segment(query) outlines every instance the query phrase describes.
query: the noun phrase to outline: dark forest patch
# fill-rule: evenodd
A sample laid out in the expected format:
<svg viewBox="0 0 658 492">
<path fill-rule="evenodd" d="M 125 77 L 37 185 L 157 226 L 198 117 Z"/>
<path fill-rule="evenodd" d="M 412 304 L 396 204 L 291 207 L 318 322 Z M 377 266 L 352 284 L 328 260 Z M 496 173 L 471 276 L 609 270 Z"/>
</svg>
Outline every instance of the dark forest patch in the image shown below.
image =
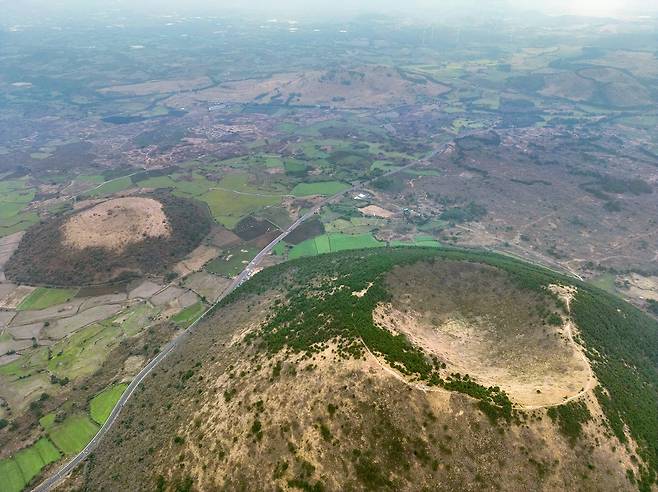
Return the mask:
<svg viewBox="0 0 658 492">
<path fill-rule="evenodd" d="M 280 230 L 267 220 L 258 219 L 252 216 L 248 216 L 241 220 L 234 229 L 234 231 L 243 241 L 249 241 L 264 235 L 279 231 Z"/>
<path fill-rule="evenodd" d="M 308 239 L 313 238 L 322 234 L 326 231 L 321 221 L 317 219 L 314 219 L 303 223 L 296 229 L 288 235 L 285 239 L 286 242 L 294 245 L 298 244 Z"/>
</svg>

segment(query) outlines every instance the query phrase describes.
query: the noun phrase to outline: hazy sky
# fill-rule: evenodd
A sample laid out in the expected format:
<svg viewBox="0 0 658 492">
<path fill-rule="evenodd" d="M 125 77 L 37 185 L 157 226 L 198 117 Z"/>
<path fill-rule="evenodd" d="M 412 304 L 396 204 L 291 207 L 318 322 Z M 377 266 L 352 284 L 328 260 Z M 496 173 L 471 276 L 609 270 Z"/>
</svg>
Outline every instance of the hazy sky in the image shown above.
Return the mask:
<svg viewBox="0 0 658 492">
<path fill-rule="evenodd" d="M 347 15 L 365 12 L 379 12 L 383 13 L 398 12 L 407 15 L 420 15 L 428 11 L 440 12 L 446 15 L 467 15 L 471 13 L 479 15 L 490 12 L 503 14 L 509 10 L 505 7 L 512 7 L 516 10 L 533 10 L 555 15 L 569 14 L 574 15 L 622 17 L 655 14 L 658 10 L 658 0 L 0 0 L 0 11 L 18 13 L 25 16 L 36 15 L 46 12 L 69 14 L 112 9 L 129 10 L 138 10 L 151 13 L 179 11 L 188 13 L 198 11 L 199 15 L 210 11 L 235 10 L 245 10 L 258 11 L 272 15 L 296 12 L 302 15 L 326 14 Z"/>
</svg>

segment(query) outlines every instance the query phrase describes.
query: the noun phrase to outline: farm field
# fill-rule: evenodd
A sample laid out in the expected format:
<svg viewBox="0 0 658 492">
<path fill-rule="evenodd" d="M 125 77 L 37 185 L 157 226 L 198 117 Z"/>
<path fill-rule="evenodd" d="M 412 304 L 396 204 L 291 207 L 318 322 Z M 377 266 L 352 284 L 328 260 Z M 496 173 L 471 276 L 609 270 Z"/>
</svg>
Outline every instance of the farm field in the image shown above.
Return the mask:
<svg viewBox="0 0 658 492">
<path fill-rule="evenodd" d="M 21 311 L 36 310 L 41 310 L 53 306 L 64 303 L 72 299 L 77 294 L 78 290 L 76 289 L 68 289 L 46 288 L 40 287 L 35 290 L 25 299 L 18 305 L 17 310 Z"/>
<path fill-rule="evenodd" d="M 41 438 L 33 445 L 20 451 L 12 458 L 7 458 L 0 461 L 0 492 L 20 492 L 27 483 L 40 472 L 43 467 L 59 459 L 60 453 L 48 438 Z"/>
<path fill-rule="evenodd" d="M 101 197 L 113 194 L 131 188 L 133 184 L 130 177 L 125 177 L 117 178 L 113 180 L 108 181 L 93 189 L 85 193 L 86 196 L 95 197 Z"/>
<path fill-rule="evenodd" d="M 400 246 L 431 247 L 437 247 L 437 248 L 441 246 L 440 242 L 436 240 L 431 236 L 416 236 L 413 241 L 403 241 L 399 240 L 391 241 L 389 246 L 396 247 Z"/>
<path fill-rule="evenodd" d="M 199 302 L 184 309 L 170 319 L 177 325 L 182 328 L 186 328 L 194 322 L 206 309 L 205 303 Z"/>
<path fill-rule="evenodd" d="M 91 420 L 86 414 L 75 414 L 68 417 L 61 423 L 53 426 L 48 432 L 48 436 L 61 452 L 68 455 L 75 454 L 81 451 L 93 437 L 99 429 L 98 425 Z"/>
<path fill-rule="evenodd" d="M 236 246 L 227 250 L 220 256 L 206 265 L 205 269 L 211 273 L 228 277 L 232 277 L 240 273 L 248 262 L 252 260 L 259 252 L 259 248 L 240 246 Z"/>
<path fill-rule="evenodd" d="M 338 233 L 331 233 L 322 235 L 312 239 L 306 240 L 292 247 L 289 253 L 290 259 L 332 252 L 354 249 L 382 247 L 386 244 L 377 240 L 370 234 L 365 234 L 353 235 Z"/>
<path fill-rule="evenodd" d="M 593 278 L 588 281 L 595 286 L 613 294 L 617 292 L 617 289 L 615 285 L 615 275 L 607 273 Z"/>
<path fill-rule="evenodd" d="M 101 425 L 105 423 L 116 403 L 124 392 L 128 385 L 127 383 L 122 383 L 114 385 L 98 394 L 91 399 L 90 404 L 89 411 L 91 419 L 98 424 Z"/>
<path fill-rule="evenodd" d="M 281 201 L 281 197 L 271 196 L 266 196 L 251 194 L 243 194 L 225 190 L 216 189 L 203 194 L 199 198 L 207 203 L 213 216 L 217 222 L 230 229 L 234 228 L 240 220 L 264 207 L 278 205 Z"/>
<path fill-rule="evenodd" d="M 26 229 L 31 225 L 39 221 L 39 216 L 35 212 L 24 210 L 27 206 L 35 197 L 35 191 L 29 187 L 25 179 L 0 181 L 0 238 Z"/>
<path fill-rule="evenodd" d="M 301 183 L 295 186 L 292 191 L 293 195 L 298 196 L 308 196 L 315 195 L 330 196 L 350 188 L 350 185 L 337 181 L 323 181 L 325 182 Z"/>
</svg>

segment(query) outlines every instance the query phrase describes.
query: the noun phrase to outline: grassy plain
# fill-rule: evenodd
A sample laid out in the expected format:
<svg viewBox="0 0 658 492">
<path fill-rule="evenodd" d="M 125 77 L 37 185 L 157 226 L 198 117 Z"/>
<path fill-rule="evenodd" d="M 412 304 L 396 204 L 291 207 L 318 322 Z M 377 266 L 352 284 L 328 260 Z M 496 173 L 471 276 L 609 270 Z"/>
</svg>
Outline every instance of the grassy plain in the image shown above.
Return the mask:
<svg viewBox="0 0 658 492">
<path fill-rule="evenodd" d="M 315 238 L 306 240 L 293 247 L 289 253 L 289 258 L 292 259 L 307 256 L 353 249 L 382 247 L 386 244 L 377 240 L 370 234 L 362 234 L 354 235 L 338 233 L 330 233 L 315 237 Z"/>
<path fill-rule="evenodd" d="M 230 229 L 234 228 L 241 219 L 254 212 L 266 206 L 278 205 L 281 201 L 281 197 L 250 194 L 234 193 L 236 192 L 217 189 L 208 192 L 199 198 L 207 203 L 213 216 L 217 222 Z"/>
<path fill-rule="evenodd" d="M 26 179 L 0 181 L 0 238 L 25 229 L 39 220 L 38 214 L 34 212 L 24 210 L 29 203 L 35 198 L 35 190 L 29 187 Z"/>
<path fill-rule="evenodd" d="M 95 396 L 91 399 L 89 412 L 90 412 L 91 419 L 100 425 L 104 424 L 119 399 L 129 384 L 122 383 L 111 386 Z"/>
<path fill-rule="evenodd" d="M 190 325 L 205 311 L 206 307 L 201 301 L 195 304 L 184 309 L 170 319 L 177 325 L 183 328 L 186 328 Z"/>
<path fill-rule="evenodd" d="M 295 186 L 292 191 L 293 195 L 298 196 L 303 196 L 320 195 L 327 196 L 335 194 L 350 188 L 350 185 L 337 181 L 322 181 L 324 182 L 305 183 L 301 183 Z"/>
<path fill-rule="evenodd" d="M 80 452 L 89 442 L 97 432 L 99 427 L 85 414 L 76 414 L 68 417 L 60 424 L 54 425 L 48 433 L 49 437 L 53 442 L 63 453 L 68 455 Z"/>
<path fill-rule="evenodd" d="M 228 277 L 232 277 L 240 273 L 244 268 L 246 264 L 254 258 L 260 249 L 252 247 L 236 246 L 228 250 L 221 256 L 212 261 L 206 266 L 206 270 L 212 273 Z"/>
<path fill-rule="evenodd" d="M 0 492 L 20 492 L 29 482 L 34 477 L 41 471 L 43 467 L 59 459 L 60 453 L 50 440 L 46 438 L 41 438 L 33 445 L 20 451 L 12 458 L 0 460 Z"/>
<path fill-rule="evenodd" d="M 17 308 L 19 311 L 30 310 L 39 310 L 67 302 L 77 294 L 78 290 L 76 289 L 68 289 L 46 288 L 40 287 L 35 290 L 26 298 L 21 302 Z"/>
<path fill-rule="evenodd" d="M 110 195 L 130 188 L 134 185 L 129 177 L 122 177 L 109 181 L 108 181 L 93 189 L 88 191 L 86 195 L 94 197 L 100 197 Z"/>
</svg>

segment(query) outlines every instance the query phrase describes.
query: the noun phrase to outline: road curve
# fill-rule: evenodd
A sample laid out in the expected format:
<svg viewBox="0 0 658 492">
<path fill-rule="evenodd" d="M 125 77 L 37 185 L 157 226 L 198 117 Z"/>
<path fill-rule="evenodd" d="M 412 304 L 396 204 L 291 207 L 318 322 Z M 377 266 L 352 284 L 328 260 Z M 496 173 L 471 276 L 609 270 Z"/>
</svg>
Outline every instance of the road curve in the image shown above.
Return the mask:
<svg viewBox="0 0 658 492">
<path fill-rule="evenodd" d="M 163 347 L 160 351 L 135 377 L 128 386 L 117 403 L 106 421 L 96 434 L 83 450 L 64 465 L 52 475 L 33 488 L 31 492 L 47 492 L 51 490 L 90 455 L 116 421 L 121 411 L 138 387 L 145 379 L 191 332 L 213 309 L 217 305 L 244 282 L 251 277 L 264 257 L 272 251 L 275 246 L 304 222 L 317 213 L 321 208 L 346 194 L 366 186 L 376 179 L 392 175 L 426 162 L 441 152 L 447 147 L 443 146 L 442 148 L 432 151 L 427 157 L 413 162 L 398 169 L 387 172 L 370 180 L 355 185 L 323 200 L 301 216 L 257 254 L 239 275 L 235 277 L 229 286 L 200 317 L 192 323 L 189 327 Z"/>
</svg>

